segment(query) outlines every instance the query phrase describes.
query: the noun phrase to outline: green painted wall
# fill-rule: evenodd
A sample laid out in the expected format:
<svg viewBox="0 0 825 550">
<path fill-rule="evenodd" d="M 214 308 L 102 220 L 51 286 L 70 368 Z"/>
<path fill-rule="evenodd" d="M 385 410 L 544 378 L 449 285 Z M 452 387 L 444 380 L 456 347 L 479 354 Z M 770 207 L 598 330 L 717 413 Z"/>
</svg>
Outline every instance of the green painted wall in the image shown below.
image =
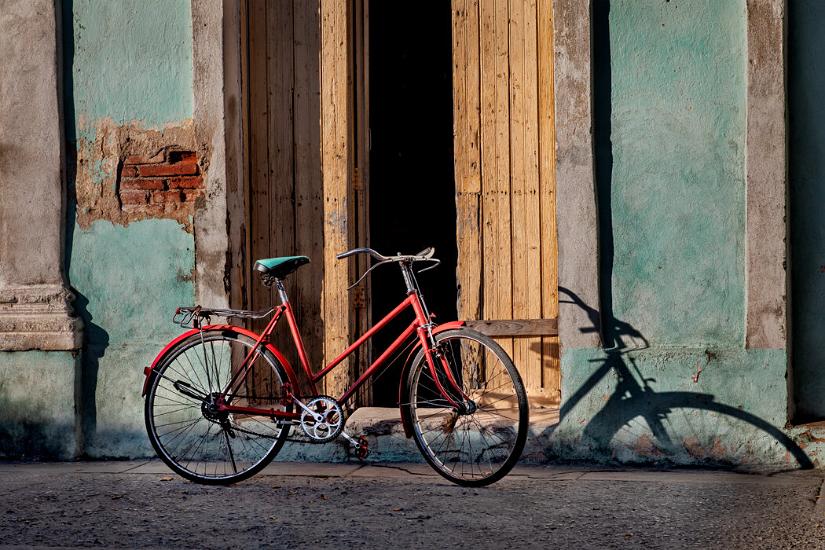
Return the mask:
<svg viewBox="0 0 825 550">
<path fill-rule="evenodd" d="M 825 35 L 822 31 L 825 20 L 825 3 L 818 0 L 795 0 L 788 5 L 788 57 L 789 155 L 791 240 L 791 265 L 792 359 L 795 385 L 794 390 L 798 421 L 825 419 L 825 347 L 822 342 L 825 331 L 825 270 L 825 218 L 822 207 L 825 196 L 825 106 L 822 99 L 825 94 Z"/>
<path fill-rule="evenodd" d="M 75 223 L 73 185 L 70 180 L 66 257 L 68 279 L 78 298 L 74 306 L 86 324 L 79 387 L 81 421 L 85 453 L 92 457 L 152 455 L 143 425 L 142 372 L 166 342 L 181 331 L 170 319 L 175 307 L 193 303 L 194 238 L 182 225 L 170 220 L 150 219 L 123 226 L 100 220 L 83 227 Z M 182 124 L 192 118 L 193 88 L 191 11 L 189 0 L 154 0 L 128 1 L 70 0 L 63 2 L 66 123 L 70 149 L 94 143 L 94 133 L 100 121 L 109 118 L 117 124 L 134 124 L 147 129 Z"/>
<path fill-rule="evenodd" d="M 78 445 L 75 410 L 76 379 L 79 374 L 79 360 L 70 352 L 52 352 L 31 351 L 27 352 L 0 352 L 0 409 L 2 416 L 0 427 L 0 458 L 34 458 L 69 459 L 76 455 Z"/>
<path fill-rule="evenodd" d="M 64 2 L 65 49 L 74 52 L 67 88 L 68 102 L 75 112 L 76 128 L 68 127 L 69 132 L 76 130 L 79 136 L 87 136 L 94 129 L 94 120 L 109 117 L 116 123 L 123 124 L 135 120 L 147 127 L 157 127 L 191 117 L 193 101 L 192 86 L 192 26 L 189 0 L 68 0 Z"/>
<path fill-rule="evenodd" d="M 176 222 L 169 220 L 147 220 L 121 227 L 104 220 L 96 222 L 88 229 L 74 231 L 68 276 L 78 295 L 76 308 L 83 318 L 85 326 L 85 344 L 83 356 L 81 415 L 85 438 L 85 452 L 91 456 L 134 456 L 150 452 L 143 425 L 143 400 L 140 394 L 143 382 L 143 370 L 169 340 L 181 333 L 181 329 L 170 321 L 175 307 L 193 303 L 192 275 L 194 268 L 194 244 L 192 235 L 182 230 Z"/>
<path fill-rule="evenodd" d="M 562 349 L 562 422 L 553 432 L 547 454 L 557 457 L 610 460 L 792 465 L 807 462 L 807 457 L 782 429 L 787 419 L 786 350 L 745 350 L 745 204 L 747 18 L 745 0 L 595 0 L 593 24 L 594 108 L 599 229 L 601 304 L 586 304 L 601 309 L 606 345 L 616 349 Z"/>
<path fill-rule="evenodd" d="M 744 342 L 745 117 L 746 87 L 746 17 L 744 1 L 692 0 L 612 0 L 609 11 L 610 83 L 611 112 L 610 125 L 613 154 L 611 181 L 602 178 L 598 185 L 610 185 L 611 228 L 614 247 L 611 282 L 614 314 L 643 333 L 655 345 L 698 346 L 732 346 Z"/>
</svg>

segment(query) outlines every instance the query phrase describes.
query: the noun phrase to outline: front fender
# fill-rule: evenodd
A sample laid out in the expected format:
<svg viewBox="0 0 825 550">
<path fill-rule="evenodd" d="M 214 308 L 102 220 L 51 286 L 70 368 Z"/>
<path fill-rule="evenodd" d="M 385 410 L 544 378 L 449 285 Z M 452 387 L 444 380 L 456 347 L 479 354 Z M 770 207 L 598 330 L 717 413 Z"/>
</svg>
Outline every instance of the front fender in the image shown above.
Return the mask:
<svg viewBox="0 0 825 550">
<path fill-rule="evenodd" d="M 141 395 L 145 396 L 148 389 L 151 374 L 161 362 L 180 342 L 193 335 L 197 334 L 201 331 L 211 331 L 215 330 L 236 332 L 257 340 L 260 335 L 246 329 L 232 325 L 221 324 L 219 325 L 207 325 L 202 327 L 202 329 L 192 329 L 183 333 L 168 343 L 160 352 L 149 367 L 144 367 L 144 373 L 145 377 Z M 282 353 L 270 343 L 266 343 L 265 347 L 282 365 L 293 388 L 298 388 L 297 379 L 291 366 Z"/>
<path fill-rule="evenodd" d="M 408 394 L 407 380 L 413 359 L 421 347 L 421 342 L 417 339 L 415 344 L 409 352 L 402 368 L 399 386 L 399 400 L 400 414 L 405 434 L 407 438 L 412 437 L 413 432 L 409 406 L 404 404 L 405 399 Z M 439 325 L 433 329 L 433 334 L 435 335 L 445 331 L 464 327 L 467 324 L 462 320 L 449 322 Z"/>
</svg>

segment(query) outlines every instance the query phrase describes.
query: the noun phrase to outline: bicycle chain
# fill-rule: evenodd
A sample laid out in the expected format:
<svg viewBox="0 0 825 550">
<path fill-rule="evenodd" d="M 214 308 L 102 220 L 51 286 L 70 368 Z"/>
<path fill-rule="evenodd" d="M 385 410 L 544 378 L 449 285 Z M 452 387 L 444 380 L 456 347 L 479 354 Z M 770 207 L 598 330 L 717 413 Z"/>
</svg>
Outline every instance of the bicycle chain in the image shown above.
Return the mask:
<svg viewBox="0 0 825 550">
<path fill-rule="evenodd" d="M 277 439 L 278 436 L 267 435 L 258 433 L 253 431 L 238 427 L 232 426 L 232 431 L 234 432 L 243 433 L 251 435 L 268 439 Z M 284 441 L 292 442 L 312 444 L 320 444 L 317 442 L 313 441 L 309 439 L 299 439 L 292 437 L 287 437 Z M 220 422 L 216 421 L 211 421 L 214 423 L 220 425 Z M 293 426 L 297 424 L 289 424 Z"/>
</svg>

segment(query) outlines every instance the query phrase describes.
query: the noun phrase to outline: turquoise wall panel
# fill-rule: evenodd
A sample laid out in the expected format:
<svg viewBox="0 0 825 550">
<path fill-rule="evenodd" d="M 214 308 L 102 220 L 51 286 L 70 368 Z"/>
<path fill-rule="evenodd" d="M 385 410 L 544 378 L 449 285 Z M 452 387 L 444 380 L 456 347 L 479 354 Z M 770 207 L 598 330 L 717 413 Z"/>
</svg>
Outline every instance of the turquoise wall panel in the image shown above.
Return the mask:
<svg viewBox="0 0 825 550">
<path fill-rule="evenodd" d="M 602 265 L 603 275 L 612 284 L 612 304 L 614 316 L 634 326 L 655 345 L 738 346 L 744 341 L 745 141 L 746 64 L 745 1 L 692 0 L 687 2 L 652 0 L 614 0 L 608 4 L 609 63 L 598 63 L 594 80 L 596 97 L 610 97 L 607 108 L 597 108 L 597 128 L 612 141 L 612 160 L 600 147 L 598 180 L 603 244 L 612 244 L 612 263 Z"/>
<path fill-rule="evenodd" d="M 561 421 L 550 437 L 549 453 L 556 457 L 609 461 L 689 464 L 700 463 L 760 467 L 768 466 L 783 467 L 811 466 L 809 455 L 784 429 L 786 414 L 787 392 L 785 381 L 786 355 L 784 350 L 732 350 L 708 356 L 704 351 L 684 349 L 649 350 L 619 355 L 592 349 L 567 350 L 563 358 L 563 393 L 566 397 L 561 413 Z"/>
<path fill-rule="evenodd" d="M 193 303 L 194 239 L 172 220 L 146 220 L 123 227 L 99 220 L 86 230 L 75 230 L 69 265 L 69 278 L 78 295 L 76 307 L 85 324 L 85 346 L 83 356 L 83 422 L 86 440 L 86 453 L 94 456 L 136 456 L 149 450 L 143 426 L 142 401 L 143 368 L 148 366 L 166 342 L 182 332 L 171 320 L 175 307 Z"/>
<path fill-rule="evenodd" d="M 74 110 L 79 136 L 89 136 L 94 129 L 95 120 L 107 117 L 120 124 L 137 121 L 146 127 L 157 127 L 191 117 L 193 104 L 192 29 L 190 2 L 186 0 L 67 0 L 64 4 L 64 43 L 69 54 L 67 80 L 67 103 Z"/>
</svg>

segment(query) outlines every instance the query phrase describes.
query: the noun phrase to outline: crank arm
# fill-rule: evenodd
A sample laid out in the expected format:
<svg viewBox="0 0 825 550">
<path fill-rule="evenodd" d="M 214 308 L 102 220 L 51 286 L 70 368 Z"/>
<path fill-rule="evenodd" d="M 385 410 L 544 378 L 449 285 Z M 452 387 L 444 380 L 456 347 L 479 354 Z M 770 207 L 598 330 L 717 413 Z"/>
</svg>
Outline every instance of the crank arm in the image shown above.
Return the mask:
<svg viewBox="0 0 825 550">
<path fill-rule="evenodd" d="M 342 431 L 341 436 L 348 441 L 353 448 L 359 448 L 360 446 L 359 442 L 355 439 L 346 433 L 346 431 Z"/>
<path fill-rule="evenodd" d="M 312 416 L 316 422 L 322 422 L 324 418 L 323 415 L 317 413 L 313 411 L 302 402 L 298 398 L 293 396 L 293 401 L 302 409 Z"/>
</svg>

